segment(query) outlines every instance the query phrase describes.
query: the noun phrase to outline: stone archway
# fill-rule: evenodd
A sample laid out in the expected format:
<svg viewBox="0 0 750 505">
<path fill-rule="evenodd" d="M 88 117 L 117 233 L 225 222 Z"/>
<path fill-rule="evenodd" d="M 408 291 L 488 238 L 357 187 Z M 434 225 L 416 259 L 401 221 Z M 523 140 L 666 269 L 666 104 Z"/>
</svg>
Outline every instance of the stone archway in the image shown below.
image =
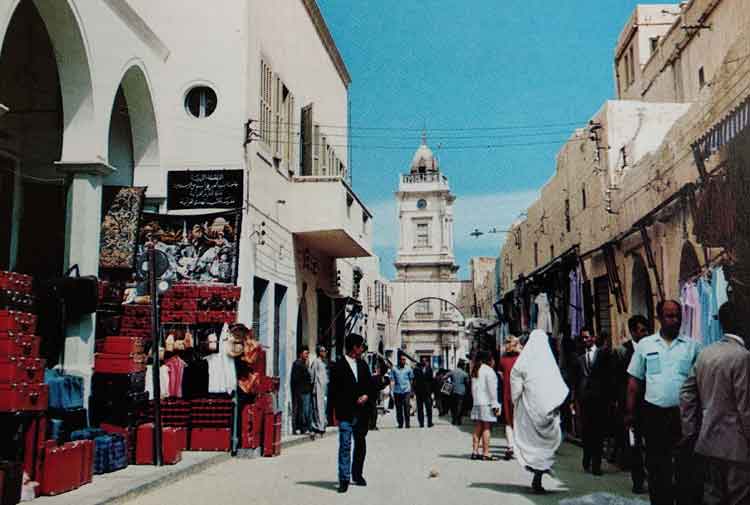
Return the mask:
<svg viewBox="0 0 750 505">
<path fill-rule="evenodd" d="M 631 285 L 631 290 L 630 311 L 631 315 L 641 315 L 647 318 L 652 326 L 654 322 L 654 316 L 653 293 L 649 273 L 643 258 L 638 254 L 634 254 L 633 259 Z"/>
</svg>

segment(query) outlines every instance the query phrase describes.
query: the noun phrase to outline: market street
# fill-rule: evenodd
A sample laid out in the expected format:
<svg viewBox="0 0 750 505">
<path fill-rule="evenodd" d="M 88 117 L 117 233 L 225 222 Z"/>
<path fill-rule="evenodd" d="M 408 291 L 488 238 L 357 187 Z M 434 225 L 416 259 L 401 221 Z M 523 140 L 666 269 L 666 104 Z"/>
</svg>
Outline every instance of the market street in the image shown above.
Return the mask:
<svg viewBox="0 0 750 505">
<path fill-rule="evenodd" d="M 474 505 L 495 504 L 557 504 L 560 500 L 604 491 L 632 498 L 628 474 L 605 467 L 604 477 L 594 477 L 580 471 L 580 448 L 566 443 L 560 450 L 555 479 L 545 478 L 545 486 L 552 492 L 543 496 L 532 495 L 529 488 L 530 474 L 522 470 L 515 461 L 482 462 L 469 460 L 471 444 L 470 425 L 466 424 L 459 430 L 442 419 L 431 429 L 412 428 L 408 430 L 396 430 L 392 414 L 381 417 L 381 429 L 368 434 L 368 451 L 365 473 L 368 484 L 366 488 L 352 486 L 344 496 L 336 493 L 336 462 L 337 438 L 334 433 L 318 441 L 299 445 L 288 450 L 278 458 L 246 460 L 236 459 L 214 466 L 190 478 L 156 490 L 132 501 L 140 505 L 201 504 L 292 504 L 327 505 L 333 503 L 381 504 L 385 502 L 416 504 L 451 504 L 470 503 Z M 504 442 L 496 428 L 492 441 L 493 451 L 497 452 Z M 439 475 L 433 479 L 428 476 L 435 469 Z"/>
</svg>

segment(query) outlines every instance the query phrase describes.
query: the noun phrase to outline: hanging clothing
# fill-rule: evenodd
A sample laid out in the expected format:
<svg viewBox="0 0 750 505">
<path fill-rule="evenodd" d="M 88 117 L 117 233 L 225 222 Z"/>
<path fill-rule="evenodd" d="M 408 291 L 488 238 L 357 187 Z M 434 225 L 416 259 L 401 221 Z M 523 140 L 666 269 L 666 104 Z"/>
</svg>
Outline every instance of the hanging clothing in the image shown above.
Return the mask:
<svg viewBox="0 0 750 505">
<path fill-rule="evenodd" d="M 726 277 L 724 277 L 723 270 L 719 267 L 711 271 L 710 296 L 710 305 L 708 309 L 708 320 L 706 326 L 706 344 L 709 345 L 721 341 L 724 335 L 718 317 L 718 313 L 721 306 L 728 301 Z"/>
<path fill-rule="evenodd" d="M 700 304 L 700 330 L 701 340 L 699 340 L 707 345 L 711 343 L 705 337 L 709 337 L 710 329 L 710 321 L 713 316 L 713 312 L 712 307 L 714 303 L 713 298 L 713 289 L 709 281 L 701 277 L 697 282 Z"/>
<path fill-rule="evenodd" d="M 682 287 L 680 299 L 682 307 L 682 326 L 680 332 L 683 335 L 699 342 L 703 342 L 702 317 L 702 305 L 699 291 L 695 283 L 691 282 L 686 282 Z"/>
<path fill-rule="evenodd" d="M 208 366 L 208 393 L 233 393 L 237 387 L 237 373 L 234 359 L 227 354 L 229 350 L 231 336 L 228 324 L 224 323 L 218 345 L 218 352 L 210 355 L 206 359 Z"/>
<path fill-rule="evenodd" d="M 209 392 L 208 387 L 209 377 L 207 361 L 195 353 L 187 363 L 187 367 L 183 376 L 182 392 L 185 399 L 190 399 L 205 398 Z"/>
<path fill-rule="evenodd" d="M 584 320 L 583 307 L 584 303 L 583 298 L 583 293 L 581 280 L 582 278 L 580 266 L 576 269 L 570 271 L 569 276 L 570 281 L 569 288 L 570 300 L 569 315 L 571 336 L 576 336 L 580 335 L 581 330 L 585 324 Z"/>
<path fill-rule="evenodd" d="M 165 366 L 167 367 L 169 376 L 169 397 L 182 398 L 182 384 L 184 371 L 186 367 L 186 363 L 180 358 L 175 356 L 166 361 Z"/>
<path fill-rule="evenodd" d="M 536 329 L 539 329 L 548 333 L 552 333 L 553 329 L 551 311 L 549 300 L 546 293 L 540 293 L 535 300 L 535 304 L 537 308 L 537 314 Z"/>
<path fill-rule="evenodd" d="M 553 465 L 556 452 L 562 441 L 559 408 L 570 393 L 562 377 L 549 345 L 547 334 L 541 330 L 534 330 L 511 371 L 511 393 L 514 406 L 514 451 L 518 462 L 524 468 L 530 468 L 536 471 L 548 471 Z"/>
<path fill-rule="evenodd" d="M 164 399 L 169 396 L 169 371 L 165 364 L 160 366 L 160 398 Z M 154 399 L 153 369 L 153 365 L 148 365 L 146 368 L 145 383 L 145 391 L 148 392 L 150 401 Z"/>
</svg>

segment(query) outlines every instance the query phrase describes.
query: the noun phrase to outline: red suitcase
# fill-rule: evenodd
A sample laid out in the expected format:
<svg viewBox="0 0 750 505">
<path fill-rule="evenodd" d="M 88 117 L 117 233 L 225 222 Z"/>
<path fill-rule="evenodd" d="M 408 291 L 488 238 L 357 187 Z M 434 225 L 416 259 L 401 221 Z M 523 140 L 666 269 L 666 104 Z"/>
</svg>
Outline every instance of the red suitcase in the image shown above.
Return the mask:
<svg viewBox="0 0 750 505">
<path fill-rule="evenodd" d="M 78 488 L 81 484 L 81 473 L 83 465 L 83 452 L 80 445 L 73 442 L 58 446 L 56 441 L 48 441 L 44 449 L 39 491 L 41 495 L 52 496 L 64 493 Z"/>
<path fill-rule="evenodd" d="M 136 452 L 135 461 L 137 465 L 154 465 L 153 446 L 153 434 L 154 426 L 152 422 L 138 426 L 136 440 Z M 182 450 L 180 449 L 182 436 L 178 430 L 174 428 L 162 428 L 162 456 L 164 464 L 175 464 L 181 461 Z"/>
<path fill-rule="evenodd" d="M 145 341 L 152 341 L 152 334 L 150 329 L 134 329 L 122 328 L 120 331 L 120 336 L 133 337 L 140 338 Z"/>
<path fill-rule="evenodd" d="M 161 301 L 161 307 L 162 311 L 188 311 L 192 312 L 197 310 L 198 306 L 198 303 L 197 299 L 183 298 L 166 298 Z"/>
<path fill-rule="evenodd" d="M 48 406 L 48 386 L 44 384 L 5 384 L 0 383 L 0 412 L 45 411 Z"/>
<path fill-rule="evenodd" d="M 144 371 L 146 367 L 145 363 L 146 359 L 144 354 L 136 354 L 126 355 L 118 354 L 98 353 L 95 357 L 95 372 L 102 373 L 122 373 L 124 374 Z"/>
<path fill-rule="evenodd" d="M 45 359 L 20 357 L 11 356 L 6 358 L 0 354 L 0 383 L 27 383 L 31 384 L 44 382 Z"/>
<path fill-rule="evenodd" d="M 190 450 L 195 451 L 228 451 L 230 448 L 231 434 L 229 428 L 192 428 L 190 435 Z"/>
<path fill-rule="evenodd" d="M 132 329 L 151 330 L 151 319 L 150 315 L 146 316 L 140 316 L 136 317 L 127 315 L 122 318 L 121 323 L 121 329 Z"/>
<path fill-rule="evenodd" d="M 123 306 L 124 310 L 124 315 L 128 317 L 149 318 L 151 314 L 151 305 L 137 305 L 129 304 Z"/>
<path fill-rule="evenodd" d="M 32 292 L 33 282 L 33 277 L 26 275 L 13 272 L 4 271 L 0 271 L 0 289 L 18 292 L 25 294 L 29 294 Z"/>
<path fill-rule="evenodd" d="M 15 331 L 0 331 L 0 356 L 15 356 L 38 357 L 40 349 L 40 338 L 36 336 Z"/>
<path fill-rule="evenodd" d="M 40 472 L 41 460 L 41 452 L 44 447 L 46 439 L 47 418 L 43 415 L 39 415 L 32 418 L 24 434 L 24 471 L 29 475 L 32 480 L 35 480 Z"/>
<path fill-rule="evenodd" d="M 109 336 L 104 339 L 101 352 L 111 354 L 141 354 L 144 350 L 144 340 L 138 337 L 122 336 Z"/>
<path fill-rule="evenodd" d="M 177 434 L 177 445 L 180 451 L 180 452 L 184 451 L 188 449 L 188 436 L 189 428 L 183 427 L 178 428 L 173 428 Z"/>
<path fill-rule="evenodd" d="M 279 455 L 281 450 L 281 430 L 282 424 L 281 413 L 267 412 L 264 417 L 263 442 L 263 457 L 270 457 Z"/>
<path fill-rule="evenodd" d="M 94 441 L 90 440 L 80 440 L 72 443 L 77 444 L 77 448 L 81 451 L 81 464 L 80 483 L 81 485 L 91 483 L 93 479 L 94 455 Z"/>
<path fill-rule="evenodd" d="M 0 310 L 0 332 L 21 332 L 30 334 L 34 334 L 36 331 L 37 317 L 31 313 L 5 310 Z"/>
</svg>

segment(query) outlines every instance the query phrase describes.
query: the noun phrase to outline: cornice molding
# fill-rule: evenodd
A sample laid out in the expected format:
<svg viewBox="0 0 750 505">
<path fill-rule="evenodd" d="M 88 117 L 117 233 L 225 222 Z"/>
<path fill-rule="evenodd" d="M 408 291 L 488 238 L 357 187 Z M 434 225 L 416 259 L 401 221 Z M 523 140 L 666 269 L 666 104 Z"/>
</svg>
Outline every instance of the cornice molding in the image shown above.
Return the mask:
<svg viewBox="0 0 750 505">
<path fill-rule="evenodd" d="M 348 88 L 351 83 L 351 77 L 344 61 L 338 49 L 319 8 L 316 0 L 301 0 L 307 11 L 325 48 L 329 55 L 344 85 Z"/>
</svg>

